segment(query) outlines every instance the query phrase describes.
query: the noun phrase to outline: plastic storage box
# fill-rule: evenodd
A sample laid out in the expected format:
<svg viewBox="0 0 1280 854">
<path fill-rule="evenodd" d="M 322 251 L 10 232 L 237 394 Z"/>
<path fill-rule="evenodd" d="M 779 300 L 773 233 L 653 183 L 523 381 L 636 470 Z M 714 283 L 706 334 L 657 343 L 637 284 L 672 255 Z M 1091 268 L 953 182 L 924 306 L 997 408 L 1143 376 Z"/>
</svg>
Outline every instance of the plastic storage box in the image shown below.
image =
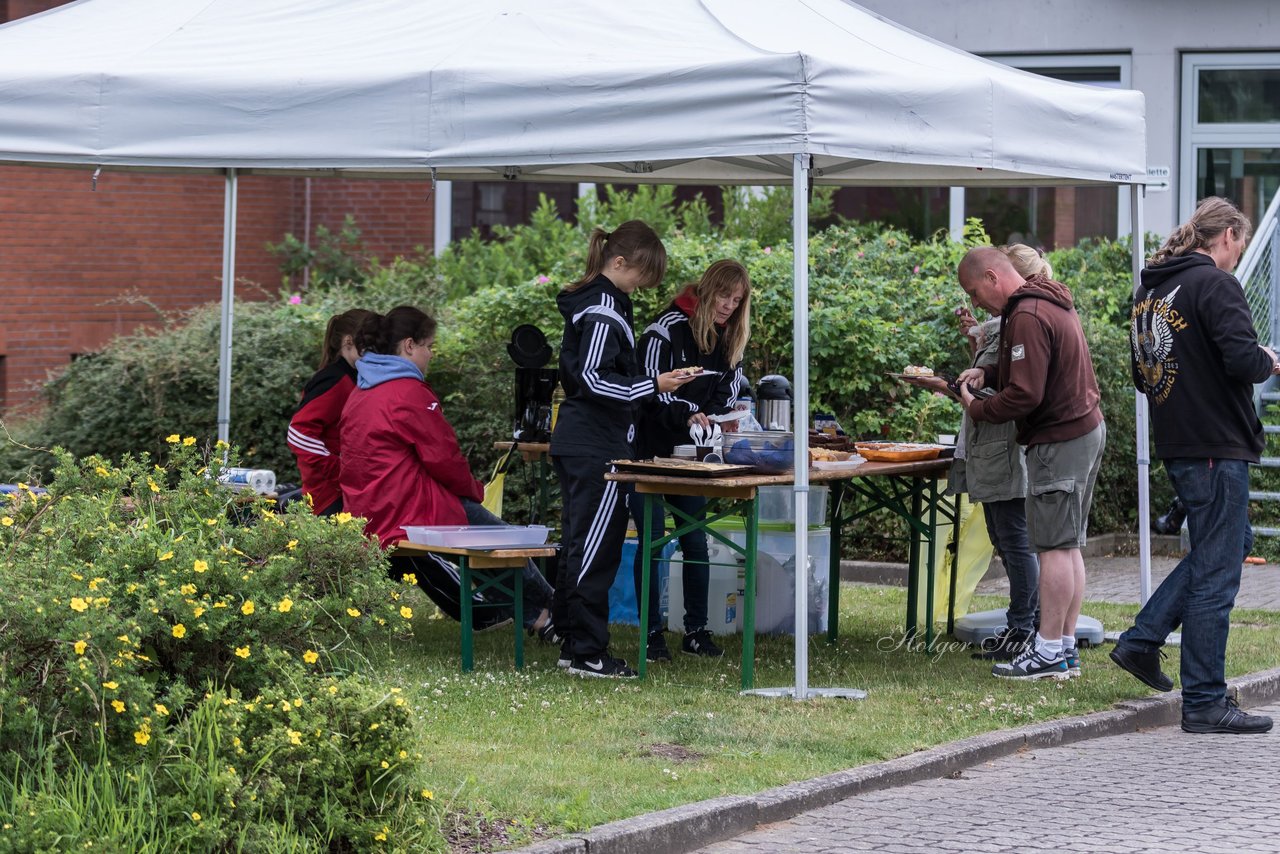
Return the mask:
<svg viewBox="0 0 1280 854">
<path fill-rule="evenodd" d="M 760 431 L 758 432 L 741 432 L 724 435 L 723 444 L 723 454 L 725 463 L 730 464 L 752 466 L 755 471 L 763 473 L 782 473 L 794 470 L 794 439 L 792 433 L 777 431 Z"/>
<path fill-rule="evenodd" d="M 778 486 L 763 486 L 758 488 L 759 521 L 764 524 L 780 524 L 793 525 L 795 520 L 794 491 L 791 486 L 782 485 Z M 808 500 L 808 527 L 820 527 L 827 524 L 827 510 L 829 494 L 829 488 L 825 486 L 810 486 Z"/>
<path fill-rule="evenodd" d="M 483 525 L 479 526 L 404 526 L 409 542 L 422 545 L 461 548 L 480 548 L 484 549 L 532 547 L 545 545 L 550 528 L 542 525 L 514 526 Z"/>
<path fill-rule="evenodd" d="M 744 568 L 741 556 L 727 546 L 712 539 L 708 544 L 709 571 L 707 629 L 713 634 L 732 634 L 742 632 L 744 596 Z M 669 580 L 667 588 L 667 627 L 671 632 L 684 633 L 683 554 L 678 550 L 671 558 Z"/>
<path fill-rule="evenodd" d="M 781 524 L 761 524 L 758 529 L 757 545 L 756 630 L 758 634 L 795 634 L 795 536 L 793 526 Z M 830 528 L 821 527 L 808 529 L 809 560 L 808 565 L 808 627 L 810 635 L 825 632 L 828 626 L 829 562 L 831 551 Z M 712 524 L 713 528 L 740 546 L 746 543 L 745 530 L 740 521 L 723 520 Z"/>
</svg>

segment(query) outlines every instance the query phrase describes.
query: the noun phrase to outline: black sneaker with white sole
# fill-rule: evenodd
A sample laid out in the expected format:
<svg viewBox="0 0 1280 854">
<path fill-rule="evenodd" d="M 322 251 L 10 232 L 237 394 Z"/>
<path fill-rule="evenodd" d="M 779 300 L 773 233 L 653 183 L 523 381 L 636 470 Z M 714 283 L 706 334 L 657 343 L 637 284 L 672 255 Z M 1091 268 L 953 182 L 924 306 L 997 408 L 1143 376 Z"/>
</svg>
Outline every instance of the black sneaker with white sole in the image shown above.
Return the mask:
<svg viewBox="0 0 1280 854">
<path fill-rule="evenodd" d="M 1046 658 L 1037 651 L 1033 643 L 1011 662 L 996 664 L 992 669 L 993 676 L 1012 679 L 1029 680 L 1049 678 L 1058 680 L 1070 678 L 1068 664 L 1061 653 L 1052 658 Z"/>
<path fill-rule="evenodd" d="M 569 643 L 566 637 L 562 642 L 557 663 L 557 667 L 563 669 L 570 667 L 572 660 L 572 655 L 569 649 Z"/>
<path fill-rule="evenodd" d="M 646 657 L 647 661 L 651 662 L 672 661 L 672 656 L 665 640 L 664 634 L 660 629 L 649 632 L 646 645 Z"/>
<path fill-rule="evenodd" d="M 719 657 L 723 655 L 723 650 L 714 643 L 710 632 L 703 628 L 684 634 L 681 645 L 681 651 L 686 654 L 703 657 Z"/>
<path fill-rule="evenodd" d="M 606 653 L 585 656 L 574 656 L 568 668 L 568 673 L 584 677 L 607 678 L 636 678 L 638 674 L 625 663 L 624 659 L 614 658 Z"/>
</svg>

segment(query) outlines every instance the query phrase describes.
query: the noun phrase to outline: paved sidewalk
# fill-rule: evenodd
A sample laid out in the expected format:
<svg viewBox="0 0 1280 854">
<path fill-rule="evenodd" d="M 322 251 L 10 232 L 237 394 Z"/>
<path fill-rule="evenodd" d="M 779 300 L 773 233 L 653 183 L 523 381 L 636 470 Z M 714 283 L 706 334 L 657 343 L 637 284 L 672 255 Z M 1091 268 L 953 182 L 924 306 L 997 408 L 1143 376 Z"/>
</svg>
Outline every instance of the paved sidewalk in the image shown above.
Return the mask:
<svg viewBox="0 0 1280 854">
<path fill-rule="evenodd" d="M 1087 581 L 1084 600 L 1123 603 L 1137 603 L 1140 599 L 1140 564 L 1137 556 L 1085 557 Z M 1269 563 L 1260 565 L 1243 565 L 1241 587 L 1236 600 L 1236 607 L 1280 611 L 1280 564 Z M 994 560 L 992 569 L 978 586 L 977 593 L 1008 596 L 1008 583 L 998 560 Z M 1152 557 L 1151 586 L 1152 592 L 1178 563 L 1179 557 L 1157 555 Z"/>
<path fill-rule="evenodd" d="M 981 764 L 945 777 L 854 797 L 698 850 L 707 854 L 801 851 L 811 854 L 874 851 L 895 854 L 923 854 L 942 851 L 993 852 L 1082 851 L 1123 854 L 1142 852 L 1222 852 L 1226 854 L 1273 854 L 1280 845 L 1280 800 L 1275 794 L 1280 778 L 1280 732 L 1259 736 L 1189 736 L 1176 727 L 1163 727 L 1048 748 L 1028 750 Z M 1280 718 L 1280 702 L 1253 710 Z"/>
</svg>

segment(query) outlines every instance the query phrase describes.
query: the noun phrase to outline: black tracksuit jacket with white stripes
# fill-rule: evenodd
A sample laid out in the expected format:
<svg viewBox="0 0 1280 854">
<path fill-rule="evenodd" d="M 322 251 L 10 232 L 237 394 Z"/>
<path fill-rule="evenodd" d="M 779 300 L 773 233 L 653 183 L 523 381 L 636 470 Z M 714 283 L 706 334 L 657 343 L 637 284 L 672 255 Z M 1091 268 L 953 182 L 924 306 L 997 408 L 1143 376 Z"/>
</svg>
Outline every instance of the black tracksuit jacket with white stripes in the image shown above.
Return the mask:
<svg viewBox="0 0 1280 854">
<path fill-rule="evenodd" d="M 670 456 L 675 445 L 691 442 L 688 420 L 694 412 L 716 415 L 727 413 L 745 385 L 740 364 L 730 365 L 724 350 L 723 335 L 719 335 L 711 353 L 702 353 L 695 340 L 689 318 L 674 302 L 648 326 L 641 337 L 640 348 L 642 366 L 646 374 L 653 376 L 678 368 L 698 366 L 721 373 L 717 376 L 698 377 L 672 392 L 658 394 L 656 407 L 645 407 L 640 418 L 637 448 L 639 457 Z"/>
<path fill-rule="evenodd" d="M 636 405 L 656 394 L 656 380 L 640 371 L 636 350 L 631 299 L 602 274 L 588 284 L 559 294 L 556 302 L 566 324 L 560 351 L 559 381 L 566 396 L 559 409 L 556 426 L 551 439 L 552 456 L 583 456 L 625 459 L 633 458 Z"/>
</svg>

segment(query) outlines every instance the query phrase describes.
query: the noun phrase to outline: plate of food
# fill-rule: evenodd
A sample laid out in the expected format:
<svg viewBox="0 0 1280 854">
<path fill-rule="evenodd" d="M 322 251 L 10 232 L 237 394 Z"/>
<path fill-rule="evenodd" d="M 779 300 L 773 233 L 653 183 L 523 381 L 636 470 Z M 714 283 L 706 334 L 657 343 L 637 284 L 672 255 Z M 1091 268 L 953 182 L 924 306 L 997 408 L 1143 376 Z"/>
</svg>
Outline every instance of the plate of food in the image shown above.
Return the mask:
<svg viewBox="0 0 1280 854">
<path fill-rule="evenodd" d="M 945 446 L 935 444 L 896 442 L 859 442 L 855 444 L 855 451 L 867 461 L 884 461 L 901 462 L 930 460 L 938 458 Z"/>
<path fill-rule="evenodd" d="M 701 366 L 688 366 L 686 367 L 675 368 L 672 372 L 679 376 L 690 377 L 697 377 L 715 375 L 721 373 Z"/>
</svg>

